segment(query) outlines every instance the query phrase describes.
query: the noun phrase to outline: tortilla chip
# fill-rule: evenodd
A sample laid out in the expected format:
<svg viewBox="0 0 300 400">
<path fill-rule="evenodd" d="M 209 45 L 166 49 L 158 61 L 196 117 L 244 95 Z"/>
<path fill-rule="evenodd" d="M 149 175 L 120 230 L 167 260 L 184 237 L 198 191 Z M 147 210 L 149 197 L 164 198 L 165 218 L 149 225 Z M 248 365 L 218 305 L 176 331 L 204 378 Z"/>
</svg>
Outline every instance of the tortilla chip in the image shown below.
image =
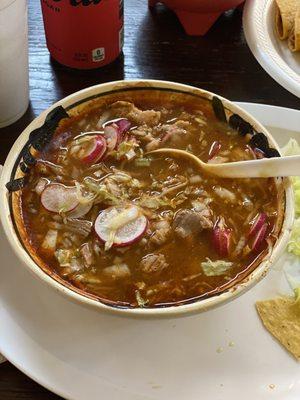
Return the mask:
<svg viewBox="0 0 300 400">
<path fill-rule="evenodd" d="M 290 35 L 288 39 L 288 45 L 291 51 L 296 52 L 296 51 L 300 51 L 300 5 L 297 11 L 294 23 L 294 25 L 290 33 Z"/>
<path fill-rule="evenodd" d="M 277 5 L 275 17 L 275 25 L 277 34 L 281 40 L 288 38 L 289 35 L 294 25 L 295 17 L 297 10 L 300 5 L 300 0 L 275 0 Z"/>
<path fill-rule="evenodd" d="M 297 360 L 300 360 L 300 305 L 292 298 L 278 298 L 270 300 L 256 302 L 256 307 L 259 315 L 265 327 Z"/>
</svg>

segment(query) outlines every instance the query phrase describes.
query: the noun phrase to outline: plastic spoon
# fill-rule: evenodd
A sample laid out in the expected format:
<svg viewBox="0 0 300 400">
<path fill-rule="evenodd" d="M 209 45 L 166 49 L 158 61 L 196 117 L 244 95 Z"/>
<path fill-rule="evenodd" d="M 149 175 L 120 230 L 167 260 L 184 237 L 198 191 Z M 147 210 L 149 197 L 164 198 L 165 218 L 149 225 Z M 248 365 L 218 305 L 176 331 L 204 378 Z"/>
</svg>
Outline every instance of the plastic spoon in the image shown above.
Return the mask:
<svg viewBox="0 0 300 400">
<path fill-rule="evenodd" d="M 174 157 L 180 157 L 188 159 L 198 165 L 200 168 L 213 175 L 226 178 L 260 178 L 277 177 L 296 176 L 300 176 L 300 156 L 295 156 L 279 157 L 250 160 L 215 164 L 209 163 L 205 163 L 196 156 L 184 150 L 168 148 L 162 148 L 148 152 L 147 154 L 167 154 Z"/>
</svg>

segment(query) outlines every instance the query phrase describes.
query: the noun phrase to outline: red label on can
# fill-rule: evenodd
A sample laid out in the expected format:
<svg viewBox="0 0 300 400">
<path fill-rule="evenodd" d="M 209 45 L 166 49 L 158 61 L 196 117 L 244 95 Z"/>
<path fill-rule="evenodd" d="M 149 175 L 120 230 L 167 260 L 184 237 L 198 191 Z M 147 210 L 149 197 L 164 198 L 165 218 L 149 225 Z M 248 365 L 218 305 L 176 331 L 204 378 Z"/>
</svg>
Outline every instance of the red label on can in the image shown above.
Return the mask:
<svg viewBox="0 0 300 400">
<path fill-rule="evenodd" d="M 47 46 L 53 58 L 64 65 L 75 68 L 83 69 L 96 68 L 108 64 L 118 57 L 122 49 L 123 41 L 123 0 L 41 0 Z"/>
</svg>

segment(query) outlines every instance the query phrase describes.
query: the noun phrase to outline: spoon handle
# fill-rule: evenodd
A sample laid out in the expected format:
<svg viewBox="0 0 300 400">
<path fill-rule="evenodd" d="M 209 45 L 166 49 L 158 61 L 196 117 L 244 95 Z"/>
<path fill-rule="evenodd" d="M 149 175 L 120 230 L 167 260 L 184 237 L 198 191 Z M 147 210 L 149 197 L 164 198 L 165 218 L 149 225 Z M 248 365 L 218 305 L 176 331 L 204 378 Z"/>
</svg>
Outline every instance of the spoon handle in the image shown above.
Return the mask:
<svg viewBox="0 0 300 400">
<path fill-rule="evenodd" d="M 258 178 L 277 177 L 300 176 L 300 156 L 288 156 L 286 157 L 281 157 L 267 158 L 256 160 L 251 160 L 218 164 L 206 164 L 206 171 L 221 177 L 234 178 Z"/>
</svg>

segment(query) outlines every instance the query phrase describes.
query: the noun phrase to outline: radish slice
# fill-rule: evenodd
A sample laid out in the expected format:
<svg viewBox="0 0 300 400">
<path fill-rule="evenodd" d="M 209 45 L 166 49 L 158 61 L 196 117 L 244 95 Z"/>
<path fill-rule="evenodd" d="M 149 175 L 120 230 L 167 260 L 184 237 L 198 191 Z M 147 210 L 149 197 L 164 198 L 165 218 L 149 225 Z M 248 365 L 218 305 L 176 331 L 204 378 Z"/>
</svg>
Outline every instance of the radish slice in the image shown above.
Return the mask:
<svg viewBox="0 0 300 400">
<path fill-rule="evenodd" d="M 253 221 L 249 232 L 249 237 L 251 237 L 255 235 L 261 228 L 265 223 L 267 219 L 267 215 L 265 213 L 261 213 L 257 215 Z"/>
<path fill-rule="evenodd" d="M 117 144 L 121 139 L 120 140 L 120 135 L 118 129 L 118 127 L 114 124 L 109 125 L 105 126 L 104 131 L 104 135 L 107 143 L 107 147 L 109 151 L 114 150 L 117 145 Z"/>
<path fill-rule="evenodd" d="M 213 230 L 213 244 L 216 251 L 220 256 L 224 257 L 228 256 L 229 252 L 230 245 L 231 231 L 230 229 L 225 227 L 225 222 L 223 218 L 220 218 L 216 224 Z"/>
<path fill-rule="evenodd" d="M 41 202 L 44 208 L 49 211 L 55 213 L 64 212 L 68 212 L 76 208 L 79 203 L 77 195 L 77 191 L 75 187 L 67 187 L 61 184 L 53 183 L 46 186 L 41 195 Z"/>
<path fill-rule="evenodd" d="M 86 215 L 91 209 L 93 205 L 92 201 L 91 203 L 81 203 L 77 205 L 73 211 L 72 209 L 68 215 L 68 217 L 73 218 L 80 218 Z"/>
<path fill-rule="evenodd" d="M 211 146 L 210 150 L 209 151 L 209 160 L 215 157 L 219 152 L 221 148 L 221 143 L 218 141 L 214 141 Z"/>
<path fill-rule="evenodd" d="M 125 118 L 120 118 L 122 119 L 115 120 L 111 123 L 104 126 L 104 135 L 107 141 L 107 145 L 109 150 L 114 150 L 118 144 L 122 141 L 123 141 L 123 135 L 128 131 L 131 126 L 131 125 L 130 121 Z"/>
<path fill-rule="evenodd" d="M 263 224 L 257 233 L 254 239 L 253 245 L 252 246 L 252 250 L 254 251 L 258 251 L 266 236 L 268 225 L 266 222 L 265 224 Z"/>
<path fill-rule="evenodd" d="M 129 130 L 131 126 L 131 122 L 127 119 L 126 118 L 122 118 L 116 121 L 115 122 L 116 126 L 117 125 L 119 132 L 120 135 L 122 135 Z"/>
<path fill-rule="evenodd" d="M 95 135 L 91 136 L 85 135 L 83 137 L 76 140 L 76 144 L 71 148 L 71 155 L 75 158 L 81 161 L 86 164 L 94 164 L 98 162 L 102 157 L 106 151 L 107 145 L 106 140 L 100 135 Z"/>
<path fill-rule="evenodd" d="M 126 206 L 110 207 L 100 212 L 95 222 L 95 231 L 101 241 L 105 242 L 105 250 L 108 250 L 112 246 L 126 246 L 139 240 L 144 233 L 147 227 L 147 218 L 143 215 L 138 207 L 130 205 L 131 206 Z"/>
<path fill-rule="evenodd" d="M 253 148 L 255 149 L 253 150 L 255 154 L 257 159 L 260 159 L 265 158 L 265 153 L 261 150 L 257 148 Z"/>
</svg>

